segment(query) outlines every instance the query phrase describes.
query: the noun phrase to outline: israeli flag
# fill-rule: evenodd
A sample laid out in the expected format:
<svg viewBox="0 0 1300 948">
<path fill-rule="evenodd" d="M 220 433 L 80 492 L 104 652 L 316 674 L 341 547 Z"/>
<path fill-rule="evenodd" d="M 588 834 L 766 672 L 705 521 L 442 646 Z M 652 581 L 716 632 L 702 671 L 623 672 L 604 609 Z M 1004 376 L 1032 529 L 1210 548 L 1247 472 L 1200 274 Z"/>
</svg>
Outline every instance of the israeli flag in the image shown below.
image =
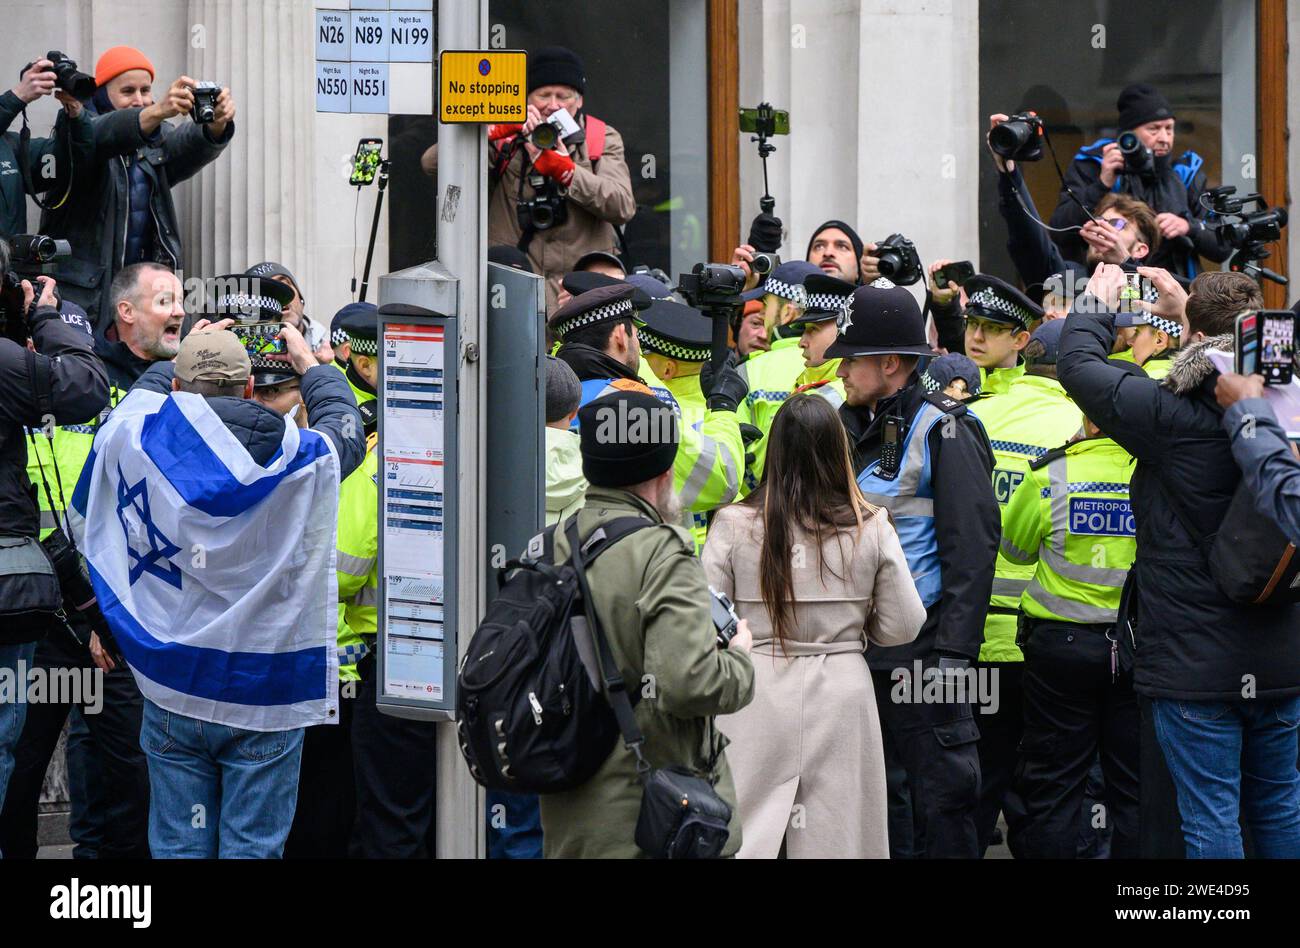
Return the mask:
<svg viewBox="0 0 1300 948">
<path fill-rule="evenodd" d="M 338 721 L 336 531 L 339 463 L 329 439 L 286 420 L 279 450 L 265 467 L 256 463 L 201 395 L 134 390 L 118 405 L 98 434 L 71 501 L 72 528 L 86 560 L 99 605 L 144 695 L 166 710 L 218 724 L 259 731 L 282 730 Z"/>
</svg>

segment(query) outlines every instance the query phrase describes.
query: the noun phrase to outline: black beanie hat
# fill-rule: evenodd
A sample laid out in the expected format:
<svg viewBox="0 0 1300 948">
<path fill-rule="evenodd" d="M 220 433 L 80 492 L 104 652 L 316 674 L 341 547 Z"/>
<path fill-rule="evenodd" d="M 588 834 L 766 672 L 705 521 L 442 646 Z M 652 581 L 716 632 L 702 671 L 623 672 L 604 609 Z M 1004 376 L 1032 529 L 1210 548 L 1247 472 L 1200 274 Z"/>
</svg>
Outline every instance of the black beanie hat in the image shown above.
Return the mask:
<svg viewBox="0 0 1300 948">
<path fill-rule="evenodd" d="M 585 94 L 585 71 L 582 61 L 573 51 L 561 46 L 554 46 L 543 48 L 529 54 L 527 70 L 527 90 L 530 94 L 536 88 L 547 85 L 556 84 L 566 85 L 576 89 L 579 94 Z"/>
<path fill-rule="evenodd" d="M 1145 83 L 1137 83 L 1127 86 L 1120 94 L 1116 103 L 1119 116 L 1119 131 L 1127 131 L 1150 122 L 1164 120 L 1174 117 L 1174 113 L 1167 99 L 1152 86 Z"/>
<path fill-rule="evenodd" d="M 673 467 L 679 440 L 679 430 L 672 409 L 647 391 L 621 390 L 595 399 L 581 408 L 578 415 L 583 474 L 591 485 L 607 487 L 625 487 L 651 480 Z"/>
<path fill-rule="evenodd" d="M 811 255 L 813 245 L 818 235 L 827 229 L 835 228 L 844 232 L 849 239 L 855 251 L 855 259 L 860 261 L 864 252 L 864 243 L 862 239 L 853 228 L 843 221 L 831 219 L 825 222 L 816 228 L 810 238 L 805 255 L 805 261 Z"/>
</svg>

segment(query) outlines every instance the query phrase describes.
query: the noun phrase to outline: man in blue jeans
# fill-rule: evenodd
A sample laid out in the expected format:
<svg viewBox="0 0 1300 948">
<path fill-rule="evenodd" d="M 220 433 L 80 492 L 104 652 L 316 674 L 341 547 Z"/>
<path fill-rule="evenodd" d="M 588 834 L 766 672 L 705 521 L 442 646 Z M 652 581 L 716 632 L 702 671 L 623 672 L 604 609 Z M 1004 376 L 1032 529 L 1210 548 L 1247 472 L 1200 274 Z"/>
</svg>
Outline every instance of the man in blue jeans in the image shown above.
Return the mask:
<svg viewBox="0 0 1300 948">
<path fill-rule="evenodd" d="M 333 556 L 339 480 L 357 466 L 364 453 L 363 424 L 345 378 L 317 360 L 297 330 L 286 324 L 282 332 L 307 411 L 308 429 L 252 400 L 251 363 L 236 335 L 200 322 L 181 344 L 175 363 L 157 363 L 146 372 L 96 436 L 94 453 L 75 490 L 71 507 L 99 601 L 115 642 L 91 641 L 91 653 L 104 669 L 124 658 L 145 697 L 140 742 L 148 762 L 150 785 L 149 840 L 153 857 L 279 858 L 293 821 L 305 726 L 338 723 L 339 705 Z M 227 298 L 232 307 L 239 299 L 279 311 L 275 300 L 255 290 Z"/>
<path fill-rule="evenodd" d="M 25 700 L 0 700 L 0 808 L 2 808 L 14 763 L 13 751 L 21 735 L 25 721 L 27 704 Z M 26 687 L 25 669 L 33 660 L 36 642 L 27 642 L 16 644 L 0 644 L 0 676 L 12 679 L 17 687 Z"/>
<path fill-rule="evenodd" d="M 1060 382 L 1088 417 L 1137 459 L 1130 496 L 1137 527 L 1137 552 L 1121 612 L 1118 660 L 1133 669 L 1135 691 L 1149 702 L 1154 732 L 1175 787 L 1188 858 L 1242 858 L 1242 821 L 1249 827 L 1256 854 L 1267 858 L 1300 858 L 1300 774 L 1297 770 L 1297 728 L 1300 712 L 1300 606 L 1258 606 L 1233 603 L 1219 590 L 1204 553 L 1204 539 L 1217 530 L 1243 476 L 1233 453 L 1242 439 L 1229 437 L 1214 392 L 1218 375 L 1207 352 L 1231 349 L 1236 314 L 1263 306 L 1258 287 L 1245 274 L 1217 271 L 1200 274 L 1185 301 L 1172 282 L 1162 280 L 1160 301 L 1142 306 L 1157 317 L 1184 323 L 1184 348 L 1160 383 L 1109 360 L 1116 332 L 1114 317 L 1124 276 L 1118 266 L 1102 264 L 1065 322 L 1058 368 Z"/>
</svg>

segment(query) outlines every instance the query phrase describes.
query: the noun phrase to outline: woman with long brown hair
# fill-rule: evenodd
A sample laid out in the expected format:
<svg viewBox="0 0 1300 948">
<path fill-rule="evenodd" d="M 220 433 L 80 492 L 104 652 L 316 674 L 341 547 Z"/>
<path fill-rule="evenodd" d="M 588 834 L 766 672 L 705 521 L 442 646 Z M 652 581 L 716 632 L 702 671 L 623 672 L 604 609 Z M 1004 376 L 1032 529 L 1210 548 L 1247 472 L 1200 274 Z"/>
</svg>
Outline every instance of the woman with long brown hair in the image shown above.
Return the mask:
<svg viewBox="0 0 1300 948">
<path fill-rule="evenodd" d="M 894 646 L 914 640 L 926 616 L 887 510 L 870 505 L 857 490 L 847 436 L 836 412 L 826 400 L 807 393 L 788 398 L 772 421 L 763 478 L 747 500 L 719 511 L 711 526 L 702 559 L 711 584 L 734 601 L 738 615 L 748 620 L 754 637 L 755 699 L 742 712 L 717 719 L 731 742 L 728 749 L 742 822 L 741 857 L 774 858 L 784 846 L 789 858 L 888 857 L 886 786 L 881 733 L 870 672 L 862 655 L 869 645 Z"/>
</svg>

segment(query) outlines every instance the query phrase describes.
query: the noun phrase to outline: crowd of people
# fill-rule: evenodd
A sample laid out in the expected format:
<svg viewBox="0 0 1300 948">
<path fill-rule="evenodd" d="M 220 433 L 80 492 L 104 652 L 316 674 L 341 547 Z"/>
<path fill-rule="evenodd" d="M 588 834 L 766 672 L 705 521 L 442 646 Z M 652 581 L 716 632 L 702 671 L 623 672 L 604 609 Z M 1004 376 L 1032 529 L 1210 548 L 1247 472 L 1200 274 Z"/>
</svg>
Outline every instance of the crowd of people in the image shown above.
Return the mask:
<svg viewBox="0 0 1300 948">
<path fill-rule="evenodd" d="M 488 129 L 490 262 L 538 273 L 546 282 L 545 505 L 554 563 L 569 561 L 615 521 L 645 521 L 590 566 L 589 603 L 622 681 L 637 683 L 635 756 L 615 745 L 590 776 L 559 793 L 490 787 L 484 829 L 493 858 L 642 856 L 646 762 L 703 778 L 727 809 L 722 856 L 979 858 L 1003 838 L 1016 858 L 1300 856 L 1300 607 L 1283 594 L 1252 604 L 1225 594 L 1210 545 L 1235 498 L 1244 494 L 1289 540 L 1300 542 L 1300 465 L 1256 378 L 1220 370 L 1239 313 L 1264 307 L 1259 285 L 1245 273 L 1202 268 L 1232 251 L 1211 220 L 1200 157 L 1175 151 L 1175 111 L 1156 88 L 1136 83 L 1120 93 L 1114 132 L 1134 134 L 1151 159 L 1139 169 L 1109 137 L 1082 149 L 1068 169 L 1050 225 L 1039 216 L 1015 160 L 991 148 L 1014 273 L 975 273 L 943 257 L 922 271 L 924 302 L 900 278 L 897 248 L 867 243 L 841 218 L 811 232 L 802 260 L 769 259 L 797 237 L 765 211 L 729 260 L 738 284 L 728 306 L 703 311 L 660 270 L 628 260 L 619 229 L 636 211 L 620 134 L 584 109 L 585 67 L 574 51 L 551 46 L 529 55 L 527 121 Z M 6 238 L 26 230 L 24 194 L 44 194 L 40 232 L 70 246 L 47 276 L 22 280 L 0 328 L 0 600 L 0 671 L 98 669 L 103 703 L 0 701 L 0 855 L 35 857 L 42 780 L 65 728 L 76 857 L 431 857 L 434 847 L 436 725 L 381 714 L 376 705 L 378 606 L 377 307 L 351 302 L 328 320 L 308 314 L 306 288 L 276 260 L 217 278 L 202 311 L 186 312 L 182 242 L 170 188 L 217 160 L 235 133 L 234 95 L 221 89 L 209 122 L 191 121 L 196 83 L 182 75 L 155 98 L 155 68 L 140 50 L 116 46 L 98 59 L 88 100 L 62 89 L 49 59 L 37 59 L 0 101 L 0 133 L 28 102 L 55 93 L 64 107 L 49 139 L 0 135 L 0 158 L 29 166 L 54 154 L 55 177 L 0 176 Z M 245 322 L 282 324 L 274 352 L 251 348 L 237 330 Z M 609 417 L 652 415 L 668 423 L 606 426 Z M 734 631 L 719 633 L 717 603 L 734 610 Z M 437 145 L 420 162 L 437 175 Z"/>
</svg>

